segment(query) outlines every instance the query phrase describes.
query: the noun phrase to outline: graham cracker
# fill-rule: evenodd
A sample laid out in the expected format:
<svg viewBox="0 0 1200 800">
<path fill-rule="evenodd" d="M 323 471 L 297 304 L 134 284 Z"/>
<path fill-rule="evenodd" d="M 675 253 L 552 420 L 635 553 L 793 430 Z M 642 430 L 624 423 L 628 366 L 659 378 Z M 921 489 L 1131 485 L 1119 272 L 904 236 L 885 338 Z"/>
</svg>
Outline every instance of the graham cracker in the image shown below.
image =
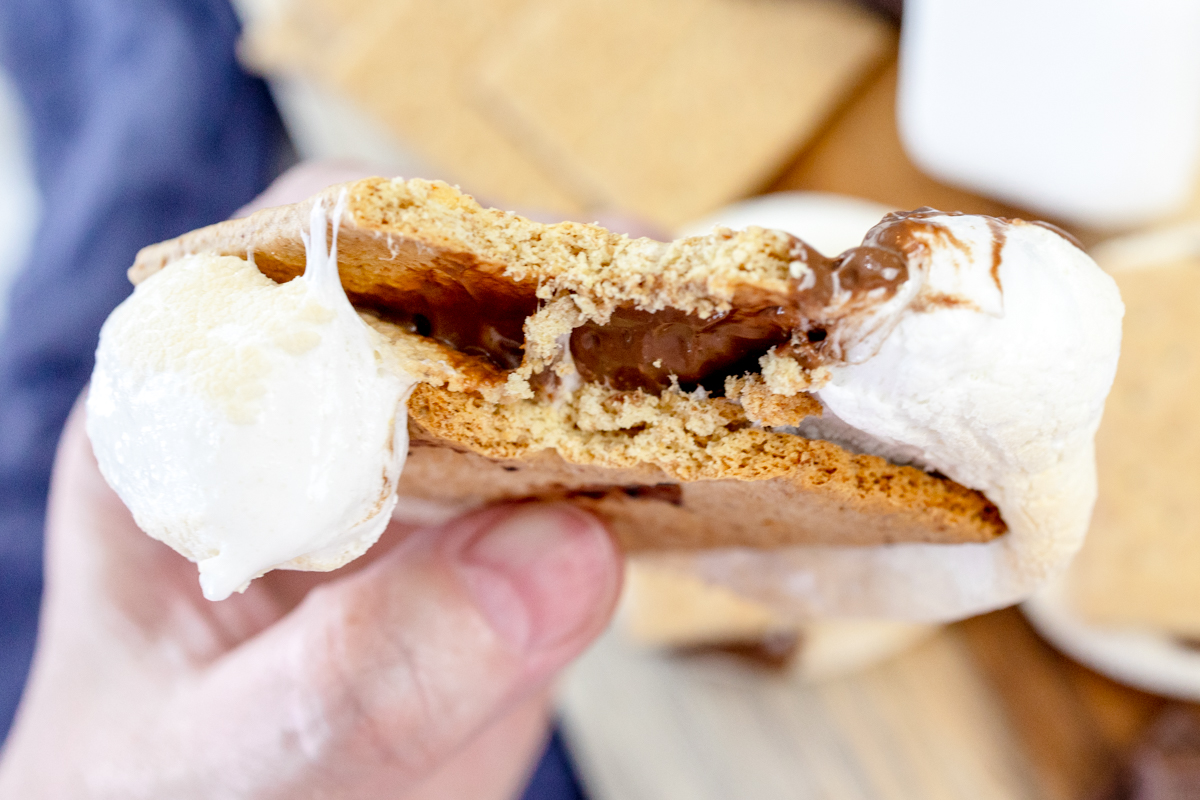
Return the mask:
<svg viewBox="0 0 1200 800">
<path fill-rule="evenodd" d="M 494 45 L 483 65 L 483 89 L 497 118 L 590 202 L 639 214 L 671 228 L 705 214 L 764 185 L 785 166 L 859 80 L 890 53 L 895 38 L 889 23 L 850 4 L 811 0 L 537 0 L 528 4 Z"/>
<path fill-rule="evenodd" d="M 894 465 L 879 457 L 851 453 L 832 443 L 752 428 L 734 403 L 717 399 L 700 400 L 668 392 L 661 397 L 611 395 L 597 389 L 568 406 L 533 401 L 494 403 L 441 388 L 420 385 L 409 402 L 410 458 L 398 486 L 401 495 L 451 505 L 531 499 L 565 499 L 605 517 L 623 550 L 630 552 L 729 547 L 766 549 L 797 545 L 867 546 L 900 542 L 954 543 L 990 541 L 1005 530 L 994 508 L 978 493 L 915 468 Z M 606 415 L 587 408 L 596 399 L 611 412 Z"/>
<path fill-rule="evenodd" d="M 1125 304 L 1122 355 L 1096 441 L 1099 484 L 1099 497 L 1085 545 L 1068 573 L 1068 589 L 1072 603 L 1085 618 L 1100 625 L 1145 627 L 1189 638 L 1200 638 L 1200 520 L 1196 500 L 1200 493 L 1200 426 L 1196 422 L 1196 401 L 1200 391 L 1200 261 L 1114 273 Z"/>
</svg>

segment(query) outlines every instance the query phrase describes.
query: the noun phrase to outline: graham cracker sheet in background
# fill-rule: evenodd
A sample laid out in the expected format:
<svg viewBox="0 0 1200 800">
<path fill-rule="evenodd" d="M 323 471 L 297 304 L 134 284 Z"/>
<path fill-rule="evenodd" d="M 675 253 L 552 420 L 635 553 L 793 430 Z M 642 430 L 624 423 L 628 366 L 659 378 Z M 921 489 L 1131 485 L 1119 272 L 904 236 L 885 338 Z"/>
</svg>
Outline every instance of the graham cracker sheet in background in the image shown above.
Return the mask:
<svg viewBox="0 0 1200 800">
<path fill-rule="evenodd" d="M 867 72 L 891 53 L 893 33 L 886 21 L 848 3 L 807 0 L 535 0 L 526 5 L 510 32 L 488 56 L 483 81 L 500 119 L 594 205 L 634 212 L 666 227 L 676 227 L 762 188 L 784 168 Z"/>
<path fill-rule="evenodd" d="M 882 18 L 838 0 L 353 0 L 239 0 L 246 23 L 241 54 L 251 68 L 270 77 L 302 79 L 351 101 L 440 173 L 432 176 L 456 182 L 492 204 L 578 216 L 605 209 L 634 213 L 669 229 L 760 189 L 793 159 L 855 86 L 894 51 L 895 30 Z"/>
<path fill-rule="evenodd" d="M 1068 590 L 1073 604 L 1085 618 L 1102 625 L 1150 628 L 1193 639 L 1200 638 L 1200 513 L 1196 510 L 1200 489 L 1200 425 L 1196 424 L 1200 390 L 1200 258 L 1171 264 L 1114 270 L 1126 307 L 1121 360 L 1097 438 L 1099 494 L 1091 528 L 1083 548 L 1069 572 Z M 1105 265 L 1104 252 L 1098 252 L 1098 260 Z"/>
<path fill-rule="evenodd" d="M 557 211 L 567 215 L 582 212 L 582 205 L 505 133 L 496 127 L 480 104 L 473 99 L 476 58 L 485 41 L 504 25 L 523 0 L 240 0 L 241 12 L 247 20 L 240 53 L 250 68 L 268 76 L 301 77 L 350 100 L 444 174 L 406 177 L 437 177 L 461 183 L 490 203 Z"/>
</svg>

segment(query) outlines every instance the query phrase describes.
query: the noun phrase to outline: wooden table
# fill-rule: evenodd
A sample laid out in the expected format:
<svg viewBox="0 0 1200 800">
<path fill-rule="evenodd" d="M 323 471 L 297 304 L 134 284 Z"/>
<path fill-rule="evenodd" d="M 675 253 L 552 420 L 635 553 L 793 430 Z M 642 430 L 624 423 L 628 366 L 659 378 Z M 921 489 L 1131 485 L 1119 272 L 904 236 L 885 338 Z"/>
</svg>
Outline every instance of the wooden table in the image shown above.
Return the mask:
<svg viewBox="0 0 1200 800">
<path fill-rule="evenodd" d="M 813 684 L 729 656 L 681 656 L 634 647 L 612 631 L 576 665 L 563 684 L 560 703 L 568 740 L 590 794 L 596 800 L 714 800 L 743 797 L 758 800 L 1089 800 L 1113 782 L 1124 754 L 1168 701 L 1119 685 L 1065 658 L 1040 640 L 1017 609 L 1006 609 L 952 625 L 901 655 L 862 672 Z"/>
</svg>

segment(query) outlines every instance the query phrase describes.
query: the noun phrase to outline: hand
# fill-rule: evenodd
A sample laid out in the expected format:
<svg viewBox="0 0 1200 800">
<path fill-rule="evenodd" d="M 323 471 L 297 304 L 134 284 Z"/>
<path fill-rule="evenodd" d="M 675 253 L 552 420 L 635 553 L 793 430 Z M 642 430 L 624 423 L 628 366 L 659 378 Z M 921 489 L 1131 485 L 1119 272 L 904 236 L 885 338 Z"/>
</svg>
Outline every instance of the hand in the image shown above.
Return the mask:
<svg viewBox="0 0 1200 800">
<path fill-rule="evenodd" d="M 0 762 L 0 798 L 403 798 L 511 798 L 519 790 L 544 742 L 549 716 L 548 684 L 604 628 L 619 592 L 620 562 L 609 537 L 597 520 L 569 506 L 518 506 L 487 509 L 435 527 L 392 526 L 366 556 L 333 574 L 276 571 L 255 581 L 245 593 L 215 604 L 202 599 L 195 566 L 141 532 L 96 468 L 79 405 L 63 431 L 47 517 L 46 580 L 38 648 L 22 705 Z M 287 173 L 242 212 L 302 199 L 333 183 L 374 174 L 358 164 L 303 163 Z"/>
<path fill-rule="evenodd" d="M 81 403 L 66 426 L 57 460 L 48 513 L 46 587 L 38 648 L 29 685 L 0 768 L 0 798 L 39 798 L 511 798 L 519 790 L 546 734 L 548 682 L 605 627 L 621 582 L 619 560 L 609 537 L 597 520 L 562 505 L 499 507 L 477 512 L 437 528 L 404 529 L 394 524 L 366 557 L 333 574 L 271 572 L 231 599 L 213 604 L 201 598 L 195 566 L 143 533 L 99 474 L 86 436 Z"/>
</svg>

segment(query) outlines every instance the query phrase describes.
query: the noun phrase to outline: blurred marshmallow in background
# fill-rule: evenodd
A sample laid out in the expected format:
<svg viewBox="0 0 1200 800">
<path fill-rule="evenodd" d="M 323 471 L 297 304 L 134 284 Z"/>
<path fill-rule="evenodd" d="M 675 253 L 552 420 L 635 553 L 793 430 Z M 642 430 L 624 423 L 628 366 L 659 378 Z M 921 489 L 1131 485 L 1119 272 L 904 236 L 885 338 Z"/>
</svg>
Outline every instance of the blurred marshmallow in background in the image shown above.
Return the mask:
<svg viewBox="0 0 1200 800">
<path fill-rule="evenodd" d="M 906 0 L 902 30 L 897 120 L 908 153 L 923 170 L 942 181 L 1059 219 L 1095 228 L 1122 228 L 1150 222 L 1181 209 L 1194 185 L 1200 136 L 1200 4 L 1189 0 L 1012 0 L 1000 4 L 989 0 Z"/>
<path fill-rule="evenodd" d="M 23 108 L 19 97 L 4 71 L 0 69 L 0 242 L 4 242 L 0 249 L 0 330 L 6 325 L 9 290 L 13 280 L 27 258 L 39 214 L 39 199 L 34 177 L 30 142 Z"/>
</svg>

